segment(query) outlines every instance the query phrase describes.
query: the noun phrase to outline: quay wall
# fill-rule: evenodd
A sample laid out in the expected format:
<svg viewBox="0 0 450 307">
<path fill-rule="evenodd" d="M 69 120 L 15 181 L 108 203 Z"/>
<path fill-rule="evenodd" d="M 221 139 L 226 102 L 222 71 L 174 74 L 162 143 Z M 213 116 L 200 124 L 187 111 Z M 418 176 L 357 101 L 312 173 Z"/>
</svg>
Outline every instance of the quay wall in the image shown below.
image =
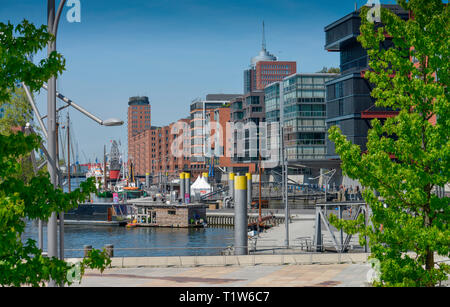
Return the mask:
<svg viewBox="0 0 450 307">
<path fill-rule="evenodd" d="M 148 267 L 185 267 L 208 266 L 220 267 L 227 266 L 243 266 L 266 265 L 291 265 L 324 264 L 366 263 L 370 253 L 348 253 L 344 254 L 328 253 L 307 253 L 309 254 L 267 255 L 233 255 L 211 256 L 182 256 L 160 257 L 112 257 L 111 268 L 125 268 Z M 78 258 L 65 259 L 73 264 L 83 260 Z"/>
</svg>

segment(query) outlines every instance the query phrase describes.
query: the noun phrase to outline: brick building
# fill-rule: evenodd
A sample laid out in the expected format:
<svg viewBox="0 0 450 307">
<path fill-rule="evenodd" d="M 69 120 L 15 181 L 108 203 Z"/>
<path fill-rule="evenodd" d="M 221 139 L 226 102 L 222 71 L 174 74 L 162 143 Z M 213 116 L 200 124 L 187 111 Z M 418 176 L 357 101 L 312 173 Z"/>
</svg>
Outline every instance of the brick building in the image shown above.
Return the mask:
<svg viewBox="0 0 450 307">
<path fill-rule="evenodd" d="M 133 137 L 151 128 L 151 108 L 148 97 L 133 97 L 129 98 L 128 107 L 127 126 L 128 132 L 128 157 L 134 161 L 137 161 L 138 156 L 135 156 L 135 147 L 133 142 L 130 142 Z"/>
<path fill-rule="evenodd" d="M 155 178 L 161 174 L 167 173 L 169 177 L 176 177 L 180 171 L 186 171 L 190 169 L 190 162 L 188 158 L 183 156 L 177 157 L 172 151 L 172 145 L 174 141 L 183 132 L 173 133 L 178 130 L 174 129 L 175 122 L 162 127 L 153 127 L 133 136 L 129 140 L 129 146 L 130 158 L 133 162 L 136 175 L 144 176 L 147 172 Z M 189 127 L 190 119 L 182 119 L 178 122 L 183 122 Z M 178 146 L 179 150 L 183 149 L 184 144 Z"/>
</svg>

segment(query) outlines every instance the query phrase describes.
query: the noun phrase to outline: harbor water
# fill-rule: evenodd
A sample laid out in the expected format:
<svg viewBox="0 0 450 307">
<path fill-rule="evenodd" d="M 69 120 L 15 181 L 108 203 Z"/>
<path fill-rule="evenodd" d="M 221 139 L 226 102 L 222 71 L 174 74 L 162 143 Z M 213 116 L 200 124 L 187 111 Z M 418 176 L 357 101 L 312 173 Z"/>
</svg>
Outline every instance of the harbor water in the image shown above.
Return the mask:
<svg viewBox="0 0 450 307">
<path fill-rule="evenodd" d="M 101 249 L 106 245 L 110 244 L 114 245 L 114 256 L 119 257 L 140 257 L 163 256 L 183 256 L 206 255 L 220 255 L 225 248 L 233 244 L 234 240 L 234 228 L 218 227 L 196 228 L 171 228 L 141 227 L 129 229 L 125 227 L 109 226 L 65 225 L 64 237 L 65 253 L 65 258 L 74 258 L 83 257 L 84 253 L 84 245 L 90 245 L 96 249 Z M 37 221 L 27 221 L 26 228 L 21 240 L 33 239 L 38 242 L 38 225 Z M 78 187 L 80 181 L 85 179 L 71 179 L 72 190 Z M 47 232 L 46 225 L 44 225 L 44 252 L 47 248 Z"/>
<path fill-rule="evenodd" d="M 65 257 L 70 258 L 74 258 L 83 257 L 84 253 L 83 249 L 85 245 L 90 245 L 94 248 L 101 249 L 108 244 L 114 245 L 114 256 L 123 257 L 178 256 L 211 255 L 220 255 L 225 248 L 233 244 L 234 236 L 234 232 L 233 228 L 218 227 L 196 228 L 171 228 L 141 227 L 129 229 L 125 227 L 111 226 L 105 226 L 65 225 L 64 230 Z M 29 238 L 38 241 L 38 227 L 36 221 L 28 221 L 25 231 L 22 238 L 24 242 Z M 46 241 L 47 230 L 44 225 L 44 252 L 47 248 L 47 239 Z"/>
</svg>

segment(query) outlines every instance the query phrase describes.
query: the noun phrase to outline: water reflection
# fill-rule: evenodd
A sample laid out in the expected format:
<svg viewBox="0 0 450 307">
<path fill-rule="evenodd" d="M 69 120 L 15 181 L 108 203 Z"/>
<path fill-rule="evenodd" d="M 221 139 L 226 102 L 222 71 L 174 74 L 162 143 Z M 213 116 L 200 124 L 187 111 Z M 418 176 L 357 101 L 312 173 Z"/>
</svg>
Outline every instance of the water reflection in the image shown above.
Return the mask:
<svg viewBox="0 0 450 307">
<path fill-rule="evenodd" d="M 221 251 L 226 247 L 233 244 L 234 233 L 232 228 L 210 227 L 202 229 L 184 228 L 147 228 L 141 227 L 129 229 L 122 227 L 96 226 L 79 226 L 65 225 L 65 257 L 83 257 L 83 247 L 86 245 L 91 245 L 95 248 L 101 249 L 107 244 L 113 244 L 115 249 L 113 254 L 118 257 L 123 256 L 138 257 L 149 256 L 176 256 L 199 255 L 220 255 Z M 23 238 L 24 242 L 29 238 L 38 241 L 38 233 L 37 222 L 33 221 L 28 221 Z M 44 225 L 44 251 L 46 248 L 46 228 Z"/>
<path fill-rule="evenodd" d="M 93 248 L 101 249 L 108 244 L 114 245 L 114 256 L 120 257 L 123 256 L 135 257 L 154 256 L 178 256 L 201 255 L 220 255 L 221 251 L 228 246 L 232 245 L 234 240 L 234 230 L 230 227 L 186 228 L 147 228 L 141 227 L 128 229 L 124 227 L 108 226 L 65 225 L 65 234 L 64 238 L 65 248 L 65 257 L 69 258 L 76 257 L 82 257 L 84 253 L 82 248 L 86 245 L 92 245 Z M 24 242 L 30 238 L 38 242 L 38 225 L 37 221 L 28 221 L 22 239 Z M 85 181 L 85 178 L 72 178 L 71 183 L 72 191 L 79 187 L 80 182 Z M 44 225 L 44 250 L 47 250 L 47 232 L 46 225 Z M 67 192 L 68 188 L 66 183 L 63 190 Z"/>
</svg>

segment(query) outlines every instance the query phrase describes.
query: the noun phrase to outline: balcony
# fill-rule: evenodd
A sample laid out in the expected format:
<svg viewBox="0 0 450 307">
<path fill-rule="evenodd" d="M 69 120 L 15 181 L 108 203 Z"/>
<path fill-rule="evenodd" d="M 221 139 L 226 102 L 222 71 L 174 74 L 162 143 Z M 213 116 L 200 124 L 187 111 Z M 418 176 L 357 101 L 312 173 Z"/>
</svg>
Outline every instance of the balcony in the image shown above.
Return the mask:
<svg viewBox="0 0 450 307">
<path fill-rule="evenodd" d="M 295 140 L 289 140 L 285 141 L 285 144 L 288 148 L 289 146 L 304 145 L 325 145 L 325 140 L 323 139 L 299 139 Z"/>
<path fill-rule="evenodd" d="M 361 21 L 359 16 L 359 12 L 354 12 L 325 27 L 326 39 L 325 50 L 336 52 L 341 51 L 341 47 L 346 44 L 352 41 L 356 40 L 360 33 L 360 29 Z"/>
<path fill-rule="evenodd" d="M 305 117 L 313 117 L 324 118 L 328 115 L 326 115 L 326 111 L 298 111 L 296 112 L 290 112 L 285 114 L 285 118 L 287 119 Z"/>
</svg>

